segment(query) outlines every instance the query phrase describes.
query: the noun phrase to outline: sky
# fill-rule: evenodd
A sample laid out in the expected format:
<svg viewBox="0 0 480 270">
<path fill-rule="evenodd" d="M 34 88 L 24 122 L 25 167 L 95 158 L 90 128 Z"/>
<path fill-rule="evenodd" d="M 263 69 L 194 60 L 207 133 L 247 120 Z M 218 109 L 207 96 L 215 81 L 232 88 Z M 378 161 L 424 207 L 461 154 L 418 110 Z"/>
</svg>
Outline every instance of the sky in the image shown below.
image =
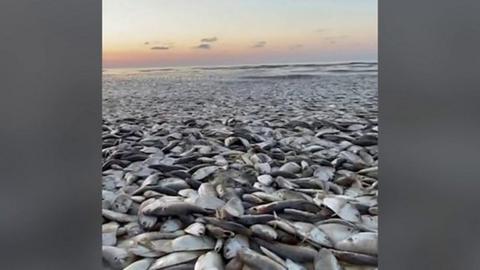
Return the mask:
<svg viewBox="0 0 480 270">
<path fill-rule="evenodd" d="M 377 61 L 377 0 L 103 0 L 103 68 L 158 67 L 231 65 L 281 63 L 306 63 L 356 61 Z"/>
</svg>

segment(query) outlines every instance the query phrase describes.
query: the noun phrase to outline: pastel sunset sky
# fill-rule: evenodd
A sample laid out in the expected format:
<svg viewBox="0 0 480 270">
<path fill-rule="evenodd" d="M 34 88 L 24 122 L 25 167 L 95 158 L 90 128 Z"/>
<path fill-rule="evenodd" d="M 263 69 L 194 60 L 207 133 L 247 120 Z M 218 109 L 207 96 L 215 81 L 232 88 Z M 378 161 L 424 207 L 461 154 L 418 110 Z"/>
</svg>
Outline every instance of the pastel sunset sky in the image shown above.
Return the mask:
<svg viewBox="0 0 480 270">
<path fill-rule="evenodd" d="M 103 0 L 103 64 L 105 68 L 120 67 L 153 67 L 254 64 L 277 63 L 309 63 L 365 60 L 370 61 L 377 61 L 377 0 Z"/>
</svg>

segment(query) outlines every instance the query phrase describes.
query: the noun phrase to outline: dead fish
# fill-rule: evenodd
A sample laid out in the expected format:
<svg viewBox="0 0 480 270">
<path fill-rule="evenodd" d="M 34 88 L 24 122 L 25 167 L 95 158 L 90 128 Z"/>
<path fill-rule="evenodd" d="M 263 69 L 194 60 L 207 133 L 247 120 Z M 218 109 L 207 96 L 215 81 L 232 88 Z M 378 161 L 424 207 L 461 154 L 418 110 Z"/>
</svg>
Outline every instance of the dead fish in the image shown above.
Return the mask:
<svg viewBox="0 0 480 270">
<path fill-rule="evenodd" d="M 287 189 L 293 189 L 298 188 L 300 187 L 296 184 L 280 176 L 279 176 L 275 178 L 275 182 L 279 187 Z"/>
<path fill-rule="evenodd" d="M 128 266 L 133 260 L 133 254 L 129 253 L 126 249 L 110 246 L 102 246 L 102 256 L 104 260 L 111 268 L 116 269 L 122 269 Z"/>
<path fill-rule="evenodd" d="M 223 250 L 223 255 L 226 259 L 230 259 L 236 257 L 238 253 L 238 251 L 244 248 L 248 248 L 249 246 L 249 239 L 245 236 L 240 234 L 236 234 L 235 236 L 228 238 L 225 242 Z"/>
<path fill-rule="evenodd" d="M 223 238 L 220 238 L 216 239 L 216 242 L 214 247 L 214 251 L 216 252 L 220 252 L 220 251 L 222 248 L 224 243 L 224 239 Z"/>
<path fill-rule="evenodd" d="M 317 225 L 318 228 L 324 232 L 327 236 L 334 244 L 339 242 L 359 232 L 357 228 L 354 226 L 350 224 L 346 223 L 340 224 L 342 223 L 323 223 L 325 224 L 321 224 Z"/>
<path fill-rule="evenodd" d="M 277 235 L 277 241 L 287 244 L 295 245 L 300 243 L 301 241 L 301 239 L 299 239 L 294 235 L 288 233 L 280 229 L 276 229 Z"/>
<path fill-rule="evenodd" d="M 102 209 L 102 216 L 109 220 L 114 221 L 121 223 L 125 223 L 137 221 L 138 217 L 136 216 L 120 213 L 110 210 L 106 209 Z"/>
<path fill-rule="evenodd" d="M 257 177 L 257 181 L 263 184 L 264 185 L 269 186 L 273 183 L 273 179 L 271 175 L 267 174 L 262 174 L 264 175 L 260 175 Z"/>
<path fill-rule="evenodd" d="M 319 214 L 314 214 L 310 212 L 302 211 L 301 210 L 285 208 L 284 211 L 285 214 L 287 214 L 297 221 L 311 222 L 315 222 L 319 220 L 321 220 L 325 218 L 323 215 Z"/>
<path fill-rule="evenodd" d="M 242 202 L 239 198 L 235 197 L 231 199 L 222 207 L 222 211 L 224 211 L 228 216 L 237 217 L 238 217 L 244 214 L 244 208 Z"/>
<path fill-rule="evenodd" d="M 302 265 L 299 264 L 287 258 L 285 264 L 287 269 L 290 270 L 307 270 L 307 268 Z"/>
<path fill-rule="evenodd" d="M 306 239 L 310 241 L 310 242 L 319 246 L 332 247 L 332 244 L 333 245 L 331 241 L 325 233 L 314 225 L 309 223 L 301 222 L 294 222 L 291 224 L 295 227 L 297 235 L 301 236 L 304 239 Z"/>
<path fill-rule="evenodd" d="M 206 224 L 206 228 L 209 233 L 213 236 L 218 239 L 221 238 L 225 238 L 230 237 L 235 235 L 235 233 L 231 231 L 223 229 L 223 228 L 210 224 Z"/>
<path fill-rule="evenodd" d="M 286 268 L 273 260 L 250 249 L 246 248 L 241 250 L 240 250 L 238 254 L 241 261 L 252 269 L 259 269 L 264 270 L 262 269 L 277 270 L 286 270 Z"/>
<path fill-rule="evenodd" d="M 255 169 L 261 174 L 267 175 L 271 173 L 272 169 L 269 163 L 256 163 L 254 166 Z"/>
<path fill-rule="evenodd" d="M 155 231 L 153 232 L 147 232 L 137 235 L 130 239 L 130 240 L 138 242 L 141 241 L 152 241 L 160 239 L 173 239 L 186 234 L 182 231 L 178 231 L 170 233 L 167 233 Z"/>
<path fill-rule="evenodd" d="M 365 227 L 371 230 L 378 230 L 378 216 L 362 215 L 361 218 L 361 224 Z"/>
<path fill-rule="evenodd" d="M 273 240 L 277 239 L 277 233 L 273 228 L 268 225 L 260 224 L 255 224 L 250 227 L 250 229 L 254 235 L 267 240 Z"/>
<path fill-rule="evenodd" d="M 115 212 L 122 213 L 127 213 L 130 208 L 132 205 L 132 199 L 127 194 L 121 193 L 117 195 L 113 201 L 112 208 Z"/>
<path fill-rule="evenodd" d="M 339 158 L 344 160 L 349 163 L 353 165 L 352 169 L 357 170 L 363 169 L 367 167 L 369 167 L 368 166 L 361 157 L 349 151 L 341 151 L 338 156 Z"/>
<path fill-rule="evenodd" d="M 353 222 L 359 222 L 360 220 L 360 215 L 359 211 L 348 202 L 345 198 L 341 198 L 341 197 L 336 196 L 334 197 L 327 197 L 323 199 L 322 204 L 326 206 L 333 211 L 340 217 L 345 220 Z"/>
<path fill-rule="evenodd" d="M 147 245 L 142 244 L 143 240 L 134 244 L 128 248 L 128 251 L 135 255 L 140 257 L 151 258 L 156 258 L 165 255 L 165 253 L 163 252 L 154 250 L 149 247 L 149 245 L 148 241 L 146 241 Z"/>
<path fill-rule="evenodd" d="M 142 202 L 139 207 L 138 220 L 139 224 L 145 229 L 149 230 L 153 228 L 157 222 L 158 220 L 159 219 L 155 216 L 151 216 L 143 214 L 143 208 L 147 205 L 151 203 L 156 200 L 153 197 Z"/>
<path fill-rule="evenodd" d="M 378 166 L 373 166 L 375 167 L 366 168 L 359 171 L 356 173 L 371 177 L 376 178 L 378 177 Z"/>
<path fill-rule="evenodd" d="M 323 135 L 328 134 L 332 134 L 339 133 L 340 131 L 336 129 L 332 128 L 323 128 L 319 130 L 318 130 L 316 134 L 315 133 L 315 137 L 321 137 Z"/>
<path fill-rule="evenodd" d="M 310 247 L 301 245 L 290 245 L 282 243 L 276 242 L 270 242 L 256 237 L 252 239 L 260 245 L 263 246 L 277 254 L 283 258 L 289 258 L 297 262 L 308 262 L 313 260 L 317 252 L 316 250 Z"/>
<path fill-rule="evenodd" d="M 184 230 L 186 233 L 197 236 L 201 236 L 205 235 L 205 231 L 206 229 L 204 224 L 197 222 L 191 224 L 186 228 Z"/>
<path fill-rule="evenodd" d="M 124 228 L 128 236 L 134 236 L 139 234 L 143 231 L 139 223 L 137 222 L 131 222 L 127 224 L 122 228 Z"/>
<path fill-rule="evenodd" d="M 283 200 L 303 200 L 311 202 L 313 202 L 313 199 L 302 191 L 303 192 L 297 191 L 298 189 L 293 190 L 281 189 L 276 191 L 272 194 L 274 194 Z M 315 190 L 315 193 L 318 194 L 318 190 Z"/>
<path fill-rule="evenodd" d="M 335 248 L 340 250 L 371 255 L 377 255 L 378 249 L 378 240 L 377 233 L 369 232 L 360 232 L 349 237 L 335 244 Z"/>
<path fill-rule="evenodd" d="M 177 191 L 171 188 L 161 184 L 156 184 L 158 185 L 149 185 L 138 189 L 133 192 L 132 195 L 144 194 L 144 196 L 146 196 L 146 192 L 153 191 L 157 192 L 161 194 L 165 194 L 175 196 L 177 193 Z"/>
<path fill-rule="evenodd" d="M 161 175 L 164 175 L 160 173 L 156 173 L 151 175 L 150 175 L 144 180 L 143 181 L 140 187 L 133 192 L 132 195 L 137 195 L 149 189 L 147 187 L 156 185 L 158 182 Z"/>
<path fill-rule="evenodd" d="M 142 212 L 147 215 L 166 216 L 179 215 L 183 215 L 191 213 L 196 213 L 207 214 L 210 212 L 205 209 L 188 203 L 180 202 L 168 202 L 157 200 L 144 207 Z"/>
<path fill-rule="evenodd" d="M 139 213 L 138 216 L 138 221 L 142 228 L 148 230 L 152 229 L 156 224 L 158 219 L 156 216 L 153 216 L 145 215 L 141 213 Z"/>
<path fill-rule="evenodd" d="M 360 146 L 368 146 L 377 145 L 378 143 L 378 139 L 376 135 L 370 134 L 365 134 L 356 139 L 351 143 L 353 143 Z"/>
<path fill-rule="evenodd" d="M 148 270 L 151 264 L 153 263 L 154 259 L 152 258 L 145 258 L 134 262 L 123 269 L 125 270 Z"/>
<path fill-rule="evenodd" d="M 182 223 L 179 219 L 173 218 L 169 219 L 168 219 L 161 225 L 160 230 L 160 232 L 174 232 L 183 228 L 183 224 Z"/>
<path fill-rule="evenodd" d="M 131 198 L 133 202 L 141 204 L 139 203 L 142 203 L 146 198 L 143 196 L 132 196 Z"/>
<path fill-rule="evenodd" d="M 251 226 L 249 225 L 261 224 L 265 224 L 270 221 L 275 219 L 275 216 L 270 214 L 261 214 L 259 215 L 243 215 L 238 217 L 237 220 L 244 225 Z"/>
<path fill-rule="evenodd" d="M 201 208 L 209 210 L 216 210 L 221 208 L 225 205 L 225 201 L 213 196 L 198 196 L 198 197 L 194 199 L 194 205 Z"/>
<path fill-rule="evenodd" d="M 240 144 L 245 147 L 248 148 L 250 147 L 250 143 L 245 139 L 241 137 L 232 137 L 234 136 L 226 138 L 224 142 L 225 146 L 229 147 L 235 144 Z"/>
<path fill-rule="evenodd" d="M 378 206 L 373 206 L 369 208 L 368 211 L 369 213 L 373 215 L 377 215 L 379 214 L 378 210 Z"/>
<path fill-rule="evenodd" d="M 330 250 L 335 257 L 339 260 L 345 262 L 355 265 L 359 265 L 376 266 L 378 265 L 378 258 L 375 256 L 370 255 L 351 252 L 346 251 L 334 250 Z"/>
<path fill-rule="evenodd" d="M 218 196 L 214 186 L 210 183 L 202 183 L 198 189 L 198 195 L 201 196 L 212 197 L 216 197 Z"/>
<path fill-rule="evenodd" d="M 235 257 L 228 262 L 225 267 L 225 270 L 242 270 L 243 266 L 243 262 L 237 257 Z"/>
<path fill-rule="evenodd" d="M 178 192 L 178 196 L 179 195 L 185 198 L 194 197 L 199 196 L 198 192 L 196 190 L 192 189 L 183 189 Z"/>
<path fill-rule="evenodd" d="M 171 165 L 159 163 L 160 164 L 155 164 L 149 165 L 149 168 L 158 170 L 164 173 L 167 173 L 172 171 L 181 170 L 187 170 L 187 168 L 183 166 L 175 165 Z"/>
<path fill-rule="evenodd" d="M 279 194 L 275 192 L 271 194 L 270 193 L 262 192 L 258 191 L 260 192 L 253 192 L 252 195 L 260 199 L 262 201 L 259 203 L 268 202 L 272 202 L 284 200 L 283 199 Z"/>
<path fill-rule="evenodd" d="M 224 265 L 222 257 L 217 253 L 215 252 L 210 251 L 200 256 L 197 261 L 195 265 L 194 270 L 222 270 L 224 269 Z"/>
<path fill-rule="evenodd" d="M 311 202 L 303 200 L 286 200 L 284 201 L 279 201 L 253 207 L 249 209 L 250 212 L 258 214 L 264 214 L 271 213 L 271 212 L 283 210 L 285 208 L 289 208 L 307 211 L 313 212 L 317 212 L 321 209 L 315 204 Z"/>
<path fill-rule="evenodd" d="M 318 178 L 319 180 L 324 181 L 329 181 L 333 178 L 335 171 L 335 169 L 331 167 L 321 166 L 320 166 L 314 171 L 313 176 Z"/>
<path fill-rule="evenodd" d="M 299 173 L 301 170 L 302 169 L 301 166 L 294 162 L 289 162 L 283 165 L 279 168 L 280 171 L 289 173 L 294 174 Z"/>
<path fill-rule="evenodd" d="M 170 189 L 175 191 L 177 192 L 183 189 L 187 189 L 191 187 L 187 184 L 185 180 L 175 177 L 167 177 L 169 178 L 165 178 L 160 181 L 159 186 L 160 186 L 166 189 Z"/>
<path fill-rule="evenodd" d="M 287 267 L 286 262 L 284 260 L 274 253 L 266 248 L 262 246 L 260 246 L 260 250 L 268 257 L 281 265 L 285 267 Z"/>
<path fill-rule="evenodd" d="M 298 176 L 297 175 L 286 171 L 276 170 L 277 171 L 273 171 L 269 174 L 273 177 L 277 177 L 280 176 L 282 177 L 291 179 L 298 178 Z"/>
<path fill-rule="evenodd" d="M 254 204 L 259 204 L 264 203 L 264 201 L 256 196 L 251 194 L 244 194 L 242 195 L 242 199 L 244 202 L 248 202 Z"/>
<path fill-rule="evenodd" d="M 197 170 L 193 173 L 192 178 L 193 180 L 200 181 L 206 178 L 211 175 L 220 168 L 217 166 L 205 166 L 207 167 L 203 167 Z"/>
<path fill-rule="evenodd" d="M 209 223 L 222 228 L 226 230 L 228 230 L 232 232 L 242 234 L 247 236 L 251 236 L 251 231 L 243 225 L 236 222 L 230 221 L 220 220 L 215 218 L 209 217 L 202 217 L 202 219 Z"/>
<path fill-rule="evenodd" d="M 275 216 L 275 220 L 272 220 L 266 223 L 276 229 L 279 228 L 282 230 L 291 234 L 294 235 L 296 234 L 296 229 L 291 222 L 289 222 L 284 219 L 278 219 L 278 217 L 277 215 L 273 215 Z"/>
<path fill-rule="evenodd" d="M 206 236 L 202 236 L 184 235 L 166 242 L 162 245 L 155 248 L 155 250 L 160 251 L 167 253 L 183 251 L 212 250 L 215 245 L 215 241 L 211 238 Z"/>
<path fill-rule="evenodd" d="M 342 268 L 335 257 L 330 250 L 326 249 L 327 248 L 322 248 L 317 254 L 314 259 L 314 269 L 317 270 L 342 270 Z"/>
<path fill-rule="evenodd" d="M 189 262 L 193 261 L 198 258 L 198 257 L 204 253 L 203 251 L 188 251 L 184 252 L 177 252 L 171 253 L 162 257 L 161 257 L 154 262 L 149 269 L 150 270 L 156 270 L 165 269 L 170 266 L 178 265 Z"/>
<path fill-rule="evenodd" d="M 102 227 L 102 245 L 105 246 L 115 246 L 117 242 L 117 231 L 119 227 L 119 224 L 115 222 L 109 222 L 111 223 L 103 224 Z"/>
</svg>

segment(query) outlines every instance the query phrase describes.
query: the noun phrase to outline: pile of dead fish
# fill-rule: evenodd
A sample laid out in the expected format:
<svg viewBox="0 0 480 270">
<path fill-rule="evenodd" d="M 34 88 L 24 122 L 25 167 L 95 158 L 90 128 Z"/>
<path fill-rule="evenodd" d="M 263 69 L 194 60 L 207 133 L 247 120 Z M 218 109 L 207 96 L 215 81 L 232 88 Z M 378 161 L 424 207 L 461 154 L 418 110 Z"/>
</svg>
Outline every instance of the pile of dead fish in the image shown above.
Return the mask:
<svg viewBox="0 0 480 270">
<path fill-rule="evenodd" d="M 144 119 L 123 119 L 113 122 L 104 121 L 103 128 L 102 224 L 103 261 L 106 268 L 136 270 L 199 269 L 260 269 L 315 269 L 377 269 L 377 217 L 378 213 L 377 140 L 378 134 L 376 118 L 365 118 L 328 120 L 316 117 L 297 119 L 281 116 L 276 119 L 226 118 L 209 121 L 198 119 L 183 119 L 176 123 L 148 121 Z"/>
</svg>

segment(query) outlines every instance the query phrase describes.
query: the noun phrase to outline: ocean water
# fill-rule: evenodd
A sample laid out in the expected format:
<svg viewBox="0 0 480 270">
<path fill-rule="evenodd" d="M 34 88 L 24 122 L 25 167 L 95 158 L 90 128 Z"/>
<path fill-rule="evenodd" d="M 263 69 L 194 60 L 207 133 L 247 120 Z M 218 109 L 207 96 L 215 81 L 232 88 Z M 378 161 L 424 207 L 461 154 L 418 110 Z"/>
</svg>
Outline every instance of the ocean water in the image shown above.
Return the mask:
<svg viewBox="0 0 480 270">
<path fill-rule="evenodd" d="M 350 63 L 317 64 L 260 65 L 252 66 L 200 67 L 176 68 L 123 69 L 106 69 L 103 73 L 103 118 L 108 121 L 119 121 L 125 118 L 141 118 L 156 122 L 181 121 L 191 117 L 212 120 L 233 117 L 253 118 L 260 113 L 267 116 L 269 112 L 276 117 L 287 115 L 291 118 L 300 118 L 315 115 L 321 118 L 350 119 L 360 117 L 377 118 L 377 64 L 368 62 L 352 62 Z"/>
</svg>

